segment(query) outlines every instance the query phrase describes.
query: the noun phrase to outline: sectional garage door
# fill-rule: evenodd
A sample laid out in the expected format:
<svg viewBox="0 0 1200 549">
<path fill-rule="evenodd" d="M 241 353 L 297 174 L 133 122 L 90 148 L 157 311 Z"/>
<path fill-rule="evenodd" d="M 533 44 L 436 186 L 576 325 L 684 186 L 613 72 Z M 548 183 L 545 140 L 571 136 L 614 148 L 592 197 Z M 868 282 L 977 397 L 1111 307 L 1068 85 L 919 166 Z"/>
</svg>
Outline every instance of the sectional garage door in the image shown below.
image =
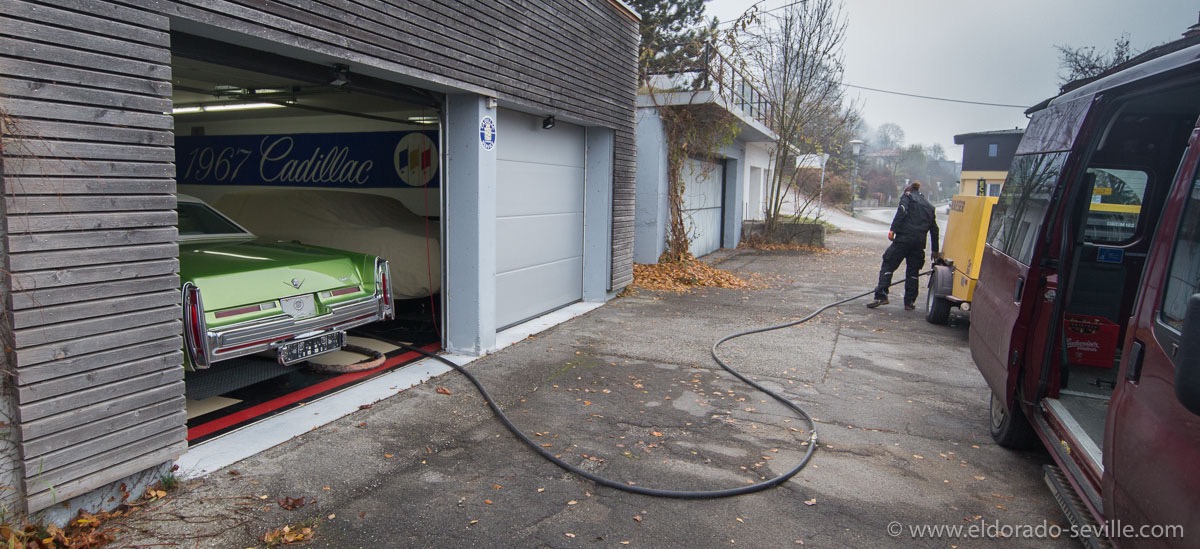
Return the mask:
<svg viewBox="0 0 1200 549">
<path fill-rule="evenodd" d="M 500 111 L 498 120 L 497 157 L 497 327 L 505 327 L 582 299 L 584 178 L 585 164 L 585 128 L 560 122 L 550 129 L 542 129 L 542 118 L 509 111 Z"/>
<path fill-rule="evenodd" d="M 691 241 L 690 250 L 694 256 L 699 257 L 715 251 L 721 247 L 722 237 L 723 203 L 723 167 L 721 163 L 694 159 L 689 159 L 683 170 L 682 176 L 685 182 L 685 190 L 683 200 L 683 209 L 685 224 Z"/>
</svg>

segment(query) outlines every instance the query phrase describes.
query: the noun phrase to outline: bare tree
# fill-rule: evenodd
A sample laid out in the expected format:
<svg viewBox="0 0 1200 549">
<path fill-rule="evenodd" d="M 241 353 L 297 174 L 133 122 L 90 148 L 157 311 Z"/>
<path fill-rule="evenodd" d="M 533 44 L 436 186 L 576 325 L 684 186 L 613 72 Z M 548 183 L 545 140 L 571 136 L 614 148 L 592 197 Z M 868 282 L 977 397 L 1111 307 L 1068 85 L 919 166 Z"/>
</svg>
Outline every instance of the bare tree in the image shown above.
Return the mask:
<svg viewBox="0 0 1200 549">
<path fill-rule="evenodd" d="M 889 122 L 881 125 L 875 130 L 875 144 L 878 149 L 899 149 L 904 146 L 905 140 L 905 131 L 897 124 Z"/>
<path fill-rule="evenodd" d="M 1065 73 L 1059 73 L 1060 85 L 1064 85 L 1077 80 L 1095 77 L 1116 66 L 1132 58 L 1135 53 L 1131 50 L 1129 35 L 1126 33 L 1115 39 L 1113 49 L 1109 52 L 1102 51 L 1097 52 L 1095 47 L 1084 47 L 1074 48 L 1060 44 L 1055 46 L 1059 56 L 1059 66 Z"/>
<path fill-rule="evenodd" d="M 854 108 L 844 106 L 842 45 L 845 37 L 846 20 L 842 14 L 840 0 L 810 0 L 788 4 L 784 9 L 770 13 L 759 13 L 752 7 L 734 26 L 743 31 L 731 42 L 770 104 L 770 126 L 780 137 L 771 159 L 773 167 L 768 185 L 765 208 L 765 230 L 769 236 L 774 233 L 784 214 L 784 204 L 789 195 L 798 196 L 802 208 L 806 210 L 812 196 L 803 197 L 799 189 L 803 171 L 795 169 L 795 158 L 800 155 L 823 155 L 846 145 L 835 141 L 845 135 L 845 129 L 858 123 Z"/>
</svg>

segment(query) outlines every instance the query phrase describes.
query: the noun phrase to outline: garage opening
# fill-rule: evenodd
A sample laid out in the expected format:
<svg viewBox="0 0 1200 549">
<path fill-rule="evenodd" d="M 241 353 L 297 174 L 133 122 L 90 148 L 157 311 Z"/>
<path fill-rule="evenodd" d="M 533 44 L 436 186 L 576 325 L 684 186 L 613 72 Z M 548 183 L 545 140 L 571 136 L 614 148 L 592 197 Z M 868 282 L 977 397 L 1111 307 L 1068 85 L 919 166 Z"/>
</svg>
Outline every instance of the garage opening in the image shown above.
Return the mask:
<svg viewBox="0 0 1200 549">
<path fill-rule="evenodd" d="M 420 358 L 386 342 L 401 341 L 436 351 L 441 342 L 441 98 L 434 93 L 354 73 L 346 64 L 303 61 L 183 34 L 172 35 L 177 184 L 180 197 L 180 274 L 184 298 L 186 373 L 189 442 L 197 443 L 388 371 Z M 233 223 L 214 236 L 182 210 L 195 202 Z"/>
</svg>

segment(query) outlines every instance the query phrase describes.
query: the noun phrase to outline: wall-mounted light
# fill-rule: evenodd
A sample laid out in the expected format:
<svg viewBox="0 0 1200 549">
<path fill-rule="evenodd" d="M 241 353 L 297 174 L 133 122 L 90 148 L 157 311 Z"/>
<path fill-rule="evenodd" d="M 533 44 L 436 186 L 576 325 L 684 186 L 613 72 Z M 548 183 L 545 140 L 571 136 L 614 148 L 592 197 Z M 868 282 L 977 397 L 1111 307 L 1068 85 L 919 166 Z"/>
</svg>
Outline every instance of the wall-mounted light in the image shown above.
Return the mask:
<svg viewBox="0 0 1200 549">
<path fill-rule="evenodd" d="M 489 97 L 486 100 L 486 104 L 487 108 L 492 109 L 497 108 L 498 104 L 497 98 Z"/>
<path fill-rule="evenodd" d="M 407 118 L 408 122 L 415 124 L 430 125 L 439 123 L 439 118 L 436 116 L 412 116 Z"/>
<path fill-rule="evenodd" d="M 552 129 L 555 125 L 555 116 L 551 115 L 544 118 L 542 122 L 542 129 Z"/>
<path fill-rule="evenodd" d="M 334 64 L 332 68 L 332 73 L 327 85 L 338 87 L 346 85 L 350 82 L 349 71 L 349 66 L 342 64 Z"/>
</svg>

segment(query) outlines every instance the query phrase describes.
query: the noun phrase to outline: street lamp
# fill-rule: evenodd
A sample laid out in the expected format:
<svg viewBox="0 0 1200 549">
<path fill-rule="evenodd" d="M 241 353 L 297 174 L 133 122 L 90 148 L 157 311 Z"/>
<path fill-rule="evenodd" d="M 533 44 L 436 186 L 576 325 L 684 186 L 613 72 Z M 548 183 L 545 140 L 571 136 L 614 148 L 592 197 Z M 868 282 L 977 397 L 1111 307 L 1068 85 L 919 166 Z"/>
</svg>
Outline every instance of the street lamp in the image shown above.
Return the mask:
<svg viewBox="0 0 1200 549">
<path fill-rule="evenodd" d="M 864 141 L 858 139 L 854 139 L 849 142 L 854 160 L 854 167 L 851 182 L 852 192 L 849 210 L 853 216 L 854 211 L 854 203 L 857 198 L 857 176 L 859 160 L 859 155 L 861 154 Z"/>
</svg>

